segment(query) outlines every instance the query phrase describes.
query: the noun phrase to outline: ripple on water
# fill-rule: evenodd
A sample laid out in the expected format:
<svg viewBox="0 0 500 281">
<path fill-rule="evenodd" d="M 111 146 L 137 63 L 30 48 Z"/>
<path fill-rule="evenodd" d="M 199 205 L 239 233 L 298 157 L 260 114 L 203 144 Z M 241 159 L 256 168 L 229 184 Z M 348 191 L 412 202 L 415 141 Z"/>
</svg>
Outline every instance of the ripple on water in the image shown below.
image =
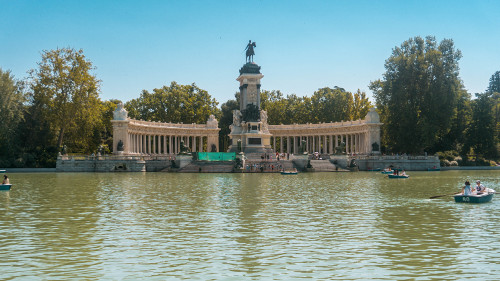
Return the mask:
<svg viewBox="0 0 500 281">
<path fill-rule="evenodd" d="M 500 254 L 498 201 L 481 205 L 456 204 L 449 198 L 430 200 L 429 196 L 454 192 L 464 177 L 481 178 L 490 186 L 500 184 L 498 177 L 474 172 L 470 174 L 413 172 L 410 180 L 390 180 L 377 173 L 320 173 L 292 176 L 248 174 L 213 175 L 209 174 L 128 173 L 118 174 L 30 174 L 15 175 L 20 189 L 0 194 L 0 236 L 0 265 L 6 278 L 24 280 L 34 279 L 57 280 L 73 278 L 107 280 L 166 279 L 241 280 L 289 280 L 303 278 L 321 280 L 449 280 L 458 278 L 484 280 L 500 280 Z"/>
</svg>

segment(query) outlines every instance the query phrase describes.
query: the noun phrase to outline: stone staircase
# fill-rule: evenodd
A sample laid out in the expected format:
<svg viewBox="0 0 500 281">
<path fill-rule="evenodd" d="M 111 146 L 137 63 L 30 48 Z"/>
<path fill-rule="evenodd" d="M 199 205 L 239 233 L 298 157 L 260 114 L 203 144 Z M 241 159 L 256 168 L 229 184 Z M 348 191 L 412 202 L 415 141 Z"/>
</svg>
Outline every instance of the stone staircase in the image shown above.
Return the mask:
<svg viewBox="0 0 500 281">
<path fill-rule="evenodd" d="M 329 161 L 331 160 L 310 160 L 311 165 L 314 169 L 315 172 L 329 172 L 344 171 L 348 171 L 338 167 Z"/>
<path fill-rule="evenodd" d="M 178 172 L 187 173 L 228 173 L 233 172 L 234 165 L 233 161 L 214 162 L 206 161 L 193 161 L 193 162 L 182 168 L 178 170 Z"/>
<path fill-rule="evenodd" d="M 284 170 L 286 171 L 290 171 L 295 169 L 295 166 L 294 166 L 292 161 L 288 160 L 284 160 L 279 162 L 281 163 Z"/>
</svg>

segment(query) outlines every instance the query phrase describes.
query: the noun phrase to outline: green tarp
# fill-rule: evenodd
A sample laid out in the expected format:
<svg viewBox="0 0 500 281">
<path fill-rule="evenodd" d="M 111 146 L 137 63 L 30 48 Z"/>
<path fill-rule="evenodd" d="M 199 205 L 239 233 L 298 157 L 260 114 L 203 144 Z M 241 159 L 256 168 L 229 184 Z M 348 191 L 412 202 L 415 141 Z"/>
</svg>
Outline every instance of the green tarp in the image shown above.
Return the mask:
<svg viewBox="0 0 500 281">
<path fill-rule="evenodd" d="M 198 160 L 207 161 L 231 161 L 235 160 L 236 156 L 236 152 L 196 152 L 197 154 L 197 158 Z"/>
</svg>

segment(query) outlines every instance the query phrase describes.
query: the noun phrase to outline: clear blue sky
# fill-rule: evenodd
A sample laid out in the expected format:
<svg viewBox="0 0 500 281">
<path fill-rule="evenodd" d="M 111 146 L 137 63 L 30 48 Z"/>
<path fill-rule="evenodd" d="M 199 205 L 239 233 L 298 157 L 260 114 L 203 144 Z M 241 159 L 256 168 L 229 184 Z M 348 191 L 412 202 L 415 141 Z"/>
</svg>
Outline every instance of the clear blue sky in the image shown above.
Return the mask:
<svg viewBox="0 0 500 281">
<path fill-rule="evenodd" d="M 102 81 L 101 99 L 119 99 L 125 101 L 139 97 L 142 89 L 151 90 L 175 81 L 181 84 L 196 84 L 222 103 L 233 98 L 239 86 L 236 80 L 239 68 L 245 63 L 244 49 L 249 39 L 256 41 L 255 62 L 259 64 L 264 77 L 261 82 L 263 90 L 281 90 L 284 94 L 311 95 L 317 88 L 338 86 L 350 91 L 361 90 L 372 96 L 367 84 L 383 76 L 385 60 L 391 55 L 392 49 L 411 37 L 433 35 L 439 41 L 450 37 L 463 55 L 460 61 L 460 75 L 469 93 L 483 92 L 487 88 L 490 76 L 500 69 L 500 1 L 454 1 L 442 0 L 420 1 L 233 1 L 105 1 L 50 1 L 0 0 L 0 68 L 11 71 L 18 80 L 26 77 L 28 70 L 36 67 L 41 58 L 41 51 L 65 47 L 83 49 L 86 56 L 97 68 L 94 74 Z"/>
</svg>

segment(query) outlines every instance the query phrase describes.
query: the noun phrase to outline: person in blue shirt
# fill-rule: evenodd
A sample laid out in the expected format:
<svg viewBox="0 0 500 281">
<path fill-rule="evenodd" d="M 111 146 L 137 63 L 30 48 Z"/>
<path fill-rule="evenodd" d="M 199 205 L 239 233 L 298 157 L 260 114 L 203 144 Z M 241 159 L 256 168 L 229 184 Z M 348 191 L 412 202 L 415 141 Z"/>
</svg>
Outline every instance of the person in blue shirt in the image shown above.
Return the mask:
<svg viewBox="0 0 500 281">
<path fill-rule="evenodd" d="M 462 194 L 465 195 L 471 195 L 472 193 L 472 189 L 470 185 L 470 182 L 467 180 L 464 187 L 462 187 Z"/>
</svg>

